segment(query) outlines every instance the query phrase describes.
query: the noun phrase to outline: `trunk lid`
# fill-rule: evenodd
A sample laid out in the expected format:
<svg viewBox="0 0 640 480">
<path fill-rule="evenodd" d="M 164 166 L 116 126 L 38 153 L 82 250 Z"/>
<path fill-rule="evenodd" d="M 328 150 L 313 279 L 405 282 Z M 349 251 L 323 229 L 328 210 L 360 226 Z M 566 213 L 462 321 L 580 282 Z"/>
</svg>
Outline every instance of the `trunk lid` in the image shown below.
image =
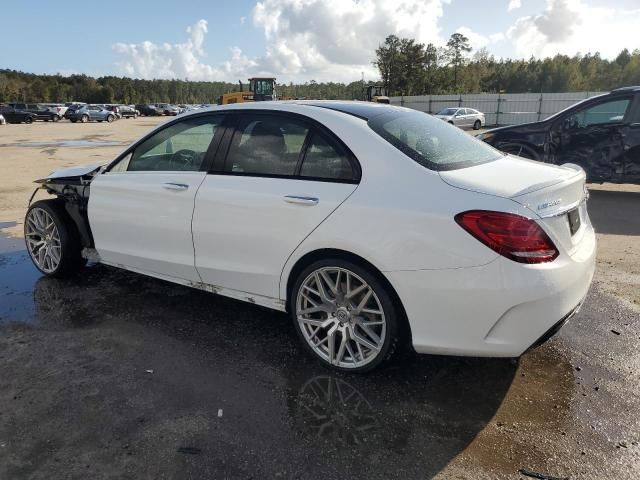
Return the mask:
<svg viewBox="0 0 640 480">
<path fill-rule="evenodd" d="M 584 201 L 587 197 L 585 183 L 586 175 L 580 167 L 570 164 L 559 166 L 552 165 L 507 155 L 495 161 L 462 169 L 440 172 L 441 178 L 448 184 L 454 187 L 510 199 L 528 208 L 534 215 L 539 217 L 538 221 L 559 245 L 571 254 L 583 236 L 586 227 L 590 225 Z M 577 209 L 579 213 L 579 228 L 576 228 L 576 213 L 572 213 L 571 223 L 568 213 Z"/>
</svg>

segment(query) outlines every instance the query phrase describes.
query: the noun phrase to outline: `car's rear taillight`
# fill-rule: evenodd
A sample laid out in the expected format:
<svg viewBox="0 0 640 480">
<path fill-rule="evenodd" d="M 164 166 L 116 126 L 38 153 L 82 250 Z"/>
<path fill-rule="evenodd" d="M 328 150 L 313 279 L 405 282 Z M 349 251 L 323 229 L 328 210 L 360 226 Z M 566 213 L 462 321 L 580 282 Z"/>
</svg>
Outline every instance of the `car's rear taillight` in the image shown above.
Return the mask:
<svg viewBox="0 0 640 480">
<path fill-rule="evenodd" d="M 552 241 L 544 231 L 535 221 L 519 215 L 500 212 L 475 210 L 461 213 L 455 216 L 456 222 L 478 240 L 501 255 L 517 262 L 533 264 L 553 261 L 560 253 Z"/>
</svg>

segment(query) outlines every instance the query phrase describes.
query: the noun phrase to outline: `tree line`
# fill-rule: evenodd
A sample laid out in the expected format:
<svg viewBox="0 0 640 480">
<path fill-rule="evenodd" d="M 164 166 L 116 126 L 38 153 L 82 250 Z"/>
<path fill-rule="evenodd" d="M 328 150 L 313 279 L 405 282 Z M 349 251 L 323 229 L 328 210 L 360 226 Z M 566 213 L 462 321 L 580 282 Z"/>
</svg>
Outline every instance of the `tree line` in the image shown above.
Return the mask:
<svg viewBox="0 0 640 480">
<path fill-rule="evenodd" d="M 418 95 L 425 94 L 557 92 L 576 91 L 604 91 L 625 85 L 640 85 L 640 50 L 622 50 L 616 58 L 611 60 L 603 59 L 598 53 L 572 56 L 560 55 L 542 59 L 532 58 L 525 60 L 497 59 L 484 48 L 473 53 L 466 36 L 455 32 L 444 47 L 439 48 L 432 44 L 423 45 L 412 39 L 389 35 L 375 52 L 374 64 L 389 95 Z M 95 78 L 85 75 L 39 75 L 0 68 L 0 102 L 53 102 L 82 101 L 90 103 L 122 103 L 127 104 L 164 102 L 178 104 L 215 103 L 223 93 L 239 90 L 239 84 L 221 81 L 149 80 L 110 76 Z M 288 98 L 335 99 L 362 99 L 364 83 L 358 80 L 350 83 L 319 82 L 313 80 L 300 84 L 278 84 L 278 95 Z"/>
<path fill-rule="evenodd" d="M 607 91 L 623 85 L 640 85 L 640 50 L 623 49 L 614 60 L 603 59 L 599 53 L 573 56 L 559 55 L 549 58 L 539 59 L 532 57 L 526 60 L 497 59 L 484 48 L 473 53 L 467 37 L 459 33 L 453 33 L 445 47 L 439 48 L 432 44 L 421 44 L 410 38 L 400 38 L 394 35 L 389 35 L 376 51 L 376 57 L 373 63 L 379 70 L 382 81 L 390 95 L 452 94 L 473 93 L 504 93 L 594 91 Z"/>
</svg>

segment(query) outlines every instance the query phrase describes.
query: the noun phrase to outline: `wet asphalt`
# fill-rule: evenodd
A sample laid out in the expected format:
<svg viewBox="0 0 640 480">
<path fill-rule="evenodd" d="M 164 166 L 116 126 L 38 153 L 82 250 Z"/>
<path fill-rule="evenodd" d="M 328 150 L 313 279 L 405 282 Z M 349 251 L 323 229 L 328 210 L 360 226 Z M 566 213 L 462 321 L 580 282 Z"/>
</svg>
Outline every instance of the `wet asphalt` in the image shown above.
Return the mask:
<svg viewBox="0 0 640 480">
<path fill-rule="evenodd" d="M 339 479 L 444 478 L 467 479 L 526 478 L 519 469 L 565 478 L 640 479 L 640 315 L 598 288 L 597 278 L 582 310 L 553 340 L 515 360 L 403 355 L 385 369 L 366 375 L 332 374 L 301 350 L 288 316 L 202 292 L 100 265 L 90 266 L 72 279 L 44 279 L 31 264 L 21 240 L 0 236 L 0 479 L 144 479 L 149 478 L 186 479 Z M 605 210 L 593 221 L 610 221 Z"/>
</svg>

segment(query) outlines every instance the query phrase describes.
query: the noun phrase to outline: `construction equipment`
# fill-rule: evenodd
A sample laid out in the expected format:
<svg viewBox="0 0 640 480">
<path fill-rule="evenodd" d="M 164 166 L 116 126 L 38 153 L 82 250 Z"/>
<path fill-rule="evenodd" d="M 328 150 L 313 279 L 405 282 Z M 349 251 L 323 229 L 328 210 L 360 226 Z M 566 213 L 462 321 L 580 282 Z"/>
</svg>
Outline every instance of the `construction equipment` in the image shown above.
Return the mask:
<svg viewBox="0 0 640 480">
<path fill-rule="evenodd" d="M 380 85 L 370 85 L 363 88 L 363 96 L 364 100 L 371 102 L 389 104 L 390 102 L 389 97 L 387 96 L 385 87 Z"/>
<path fill-rule="evenodd" d="M 240 91 L 236 92 L 231 92 L 223 94 L 218 100 L 218 104 L 228 104 L 261 101 L 269 101 L 277 99 L 275 78 L 265 77 L 255 77 L 249 79 L 249 87 L 248 91 L 244 91 L 243 85 L 240 80 L 239 83 Z"/>
</svg>

